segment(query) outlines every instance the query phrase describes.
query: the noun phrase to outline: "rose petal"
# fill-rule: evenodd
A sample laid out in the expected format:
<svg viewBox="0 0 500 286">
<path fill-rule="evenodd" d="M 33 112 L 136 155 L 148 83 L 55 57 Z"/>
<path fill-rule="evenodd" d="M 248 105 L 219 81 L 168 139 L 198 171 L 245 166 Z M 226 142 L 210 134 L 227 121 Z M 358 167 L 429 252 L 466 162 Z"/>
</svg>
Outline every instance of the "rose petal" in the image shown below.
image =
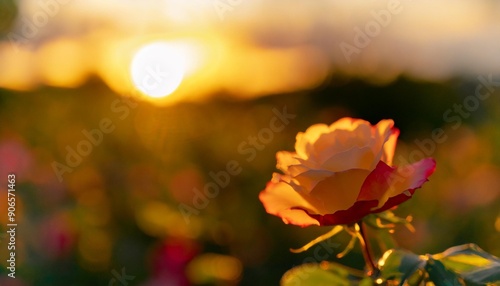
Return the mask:
<svg viewBox="0 0 500 286">
<path fill-rule="evenodd" d="M 297 134 L 295 148 L 298 156 L 304 159 L 308 159 L 311 152 L 312 142 L 315 142 L 320 135 L 324 133 L 328 133 L 330 131 L 327 125 L 323 124 L 316 124 L 309 127 L 304 133 L 300 132 Z"/>
<path fill-rule="evenodd" d="M 259 198 L 268 213 L 274 215 L 279 216 L 291 223 L 301 225 L 310 224 L 311 222 L 310 218 L 305 218 L 304 216 L 298 215 L 296 211 L 292 212 L 286 211 L 298 208 L 306 210 L 312 213 L 317 213 L 317 209 L 299 193 L 294 190 L 291 186 L 283 182 L 269 182 L 266 187 L 266 189 L 259 194 Z M 283 217 L 285 214 L 287 217 Z"/>
<path fill-rule="evenodd" d="M 326 178 L 332 175 L 334 173 L 333 172 L 326 170 L 309 170 L 307 171 L 302 173 L 298 175 L 293 177 L 295 183 L 300 186 L 303 191 L 304 189 L 304 192 L 308 193 L 315 188 L 317 184 Z"/>
<path fill-rule="evenodd" d="M 379 161 L 377 165 L 373 171 L 367 176 L 363 183 L 360 191 L 356 201 L 369 201 L 373 200 L 380 201 L 385 196 L 387 196 L 388 190 L 390 186 L 389 182 L 391 175 L 395 172 L 396 168 L 392 168 L 382 161 Z"/>
<path fill-rule="evenodd" d="M 290 166 L 288 170 L 290 174 L 303 189 L 308 192 L 314 188 L 318 183 L 327 177 L 331 176 L 335 172 L 341 172 L 353 169 L 365 169 L 369 170 L 373 160 L 373 153 L 369 147 L 359 148 L 355 147 L 350 150 L 334 155 L 318 169 L 310 169 L 306 164 Z"/>
<path fill-rule="evenodd" d="M 360 169 L 373 170 L 372 163 L 374 159 L 374 155 L 371 148 L 367 147 L 360 148 L 358 147 L 354 147 L 348 150 L 334 155 L 327 159 L 322 165 L 322 169 L 334 172 L 338 172 L 356 168 Z"/>
<path fill-rule="evenodd" d="M 396 196 L 389 198 L 381 208 L 374 207 L 376 208 L 370 212 L 372 213 L 378 213 L 383 211 L 388 210 L 397 206 L 412 198 L 413 195 L 416 189 L 411 189 L 404 193 L 400 194 Z"/>
<path fill-rule="evenodd" d="M 371 213 L 372 208 L 376 207 L 377 203 L 376 201 L 357 201 L 354 205 L 349 208 L 345 210 L 339 210 L 332 214 L 322 215 L 313 214 L 309 214 L 309 216 L 319 222 L 321 226 L 337 225 L 342 224 L 349 224 L 357 222 L 367 215 Z"/>
<path fill-rule="evenodd" d="M 428 177 L 434 173 L 436 166 L 436 161 L 432 158 L 426 158 L 412 164 L 402 167 L 398 167 L 396 171 L 393 175 L 391 179 L 391 185 L 389 191 L 389 198 L 402 193 L 406 190 L 409 190 L 419 188 L 428 180 Z"/>
<path fill-rule="evenodd" d="M 318 169 L 322 169 L 321 164 L 318 163 L 312 160 L 306 160 L 299 158 L 296 159 L 300 162 L 300 165 L 295 165 L 299 168 L 294 168 L 295 170 L 293 171 L 299 171 L 299 173 L 302 173 L 304 171 L 300 171 L 300 168 L 301 167 L 303 167 L 307 169 L 307 170 L 311 169 L 315 170 Z M 291 168 L 290 167 L 289 171 L 292 172 Z"/>
<path fill-rule="evenodd" d="M 279 211 L 278 216 L 281 217 L 284 223 L 289 224 L 297 225 L 303 227 L 314 225 L 315 225 L 319 226 L 320 224 L 317 220 L 308 215 L 304 210 L 298 209 L 289 209 L 287 210 Z"/>
<path fill-rule="evenodd" d="M 321 166 L 311 166 L 307 160 L 297 159 L 302 165 L 293 165 L 288 167 L 288 174 L 290 175 L 301 185 L 308 191 L 312 190 L 319 182 L 335 172 L 340 172 L 352 169 L 364 169 L 371 170 L 370 167 L 372 165 L 373 153 L 369 147 L 359 148 L 356 147 L 351 150 L 334 155 Z"/>
<path fill-rule="evenodd" d="M 311 191 L 309 200 L 318 211 L 317 214 L 330 214 L 339 210 L 343 210 L 349 208 L 356 202 L 361 186 L 363 182 L 370 172 L 369 170 L 355 169 L 336 173 L 317 184 L 317 186 Z"/>
<path fill-rule="evenodd" d="M 391 197 L 399 195 L 408 190 L 413 190 L 422 186 L 422 184 L 426 182 L 428 177 L 435 171 L 435 161 L 431 158 L 427 158 L 413 164 L 399 168 L 391 167 L 382 161 L 379 162 L 374 170 L 368 175 L 361 188 L 357 201 L 369 201 L 374 200 L 378 201 L 378 208 L 382 207 L 387 201 Z"/>
<path fill-rule="evenodd" d="M 289 171 L 289 167 L 293 165 L 299 165 L 300 163 L 296 158 L 296 153 L 289 152 L 285 151 L 280 151 L 276 153 L 277 164 L 276 167 L 280 170 L 284 172 L 286 175 Z"/>
<path fill-rule="evenodd" d="M 358 201 L 351 207 L 346 210 L 341 210 L 336 212 L 332 214 L 323 215 L 313 214 L 308 214 L 311 218 L 317 221 L 322 226 L 326 226 L 342 224 L 349 224 L 357 222 L 364 218 L 366 216 L 373 213 L 379 213 L 390 209 L 401 204 L 402 203 L 411 198 L 415 191 L 415 189 L 407 191 L 411 194 L 410 195 L 402 194 L 396 196 L 388 199 L 388 200 L 381 208 L 377 208 L 378 203 L 376 200 L 366 201 Z M 306 213 L 308 211 L 303 211 Z"/>
<path fill-rule="evenodd" d="M 318 170 L 313 167 L 315 166 L 311 166 L 304 164 L 300 164 L 298 165 L 292 165 L 288 167 L 288 175 L 295 177 L 301 174 L 311 170 Z"/>
<path fill-rule="evenodd" d="M 389 165 L 392 165 L 393 160 L 397 143 L 397 139 L 400 133 L 399 129 L 395 128 L 392 128 L 392 131 L 389 137 L 383 146 L 383 153 L 381 157 L 381 160 L 385 162 Z"/>
<path fill-rule="evenodd" d="M 340 130 L 342 129 L 333 130 L 328 133 L 320 135 L 314 144 L 314 148 L 313 148 L 316 161 L 321 162 L 325 160 L 321 158 L 330 158 L 333 154 L 346 151 L 354 147 L 359 147 L 359 148 L 372 145 L 373 138 L 371 132 L 371 127 L 366 125 L 360 124 L 353 130 Z"/>
<path fill-rule="evenodd" d="M 397 138 L 399 134 L 399 129 L 394 128 L 394 124 L 393 120 L 381 120 L 374 128 L 374 144 L 371 145 L 373 151 L 376 155 L 372 169 L 377 164 L 379 160 L 382 160 L 390 165 L 392 164 L 392 159 L 394 154 Z M 397 134 L 394 138 L 393 134 Z M 386 162 L 388 158 L 390 162 Z"/>
<path fill-rule="evenodd" d="M 353 223 L 372 213 L 378 213 L 392 208 L 402 203 L 411 198 L 416 189 L 420 188 L 427 179 L 435 170 L 435 161 L 431 158 L 427 158 L 413 164 L 404 172 L 401 171 L 405 168 L 393 168 L 382 162 L 378 164 L 376 169 L 365 179 L 366 185 L 374 184 L 373 187 L 385 184 L 382 182 L 391 182 L 386 184 L 387 186 L 397 184 L 398 188 L 403 186 L 408 188 L 402 191 L 398 190 L 400 193 L 387 199 L 382 207 L 377 207 L 380 201 L 376 199 L 371 200 L 360 200 L 361 196 L 367 199 L 371 197 L 375 198 L 381 193 L 379 189 L 374 189 L 370 192 L 361 194 L 356 202 L 352 206 L 345 210 L 337 211 L 331 214 L 322 215 L 309 213 L 309 216 L 319 222 L 321 226 Z M 390 174 L 398 174 L 401 177 L 404 173 L 407 175 L 403 181 L 398 181 L 397 178 L 402 178 Z M 385 175 L 388 171 L 389 175 Z"/>
<path fill-rule="evenodd" d="M 315 217 L 311 216 L 310 214 L 331 214 L 348 208 L 355 204 L 357 193 L 361 186 L 361 184 L 369 173 L 367 170 L 358 170 L 356 169 L 338 173 L 321 182 L 313 191 L 309 196 L 296 191 L 289 185 L 284 182 L 268 182 L 266 189 L 259 194 L 259 198 L 268 213 L 281 217 L 286 222 L 302 226 L 313 225 L 317 225 L 320 223 L 315 223 Z M 305 216 L 301 212 L 308 215 Z"/>
<path fill-rule="evenodd" d="M 356 129 L 359 125 L 371 126 L 371 125 L 368 121 L 360 119 L 357 119 L 349 117 L 345 117 L 336 121 L 329 126 L 330 131 L 331 130 L 337 130 L 335 129 L 346 130 L 351 131 Z"/>
<path fill-rule="evenodd" d="M 292 179 L 291 177 L 287 175 L 283 175 L 278 173 L 273 173 L 272 176 L 271 182 L 273 183 L 284 182 L 289 184 L 290 183 Z"/>
</svg>

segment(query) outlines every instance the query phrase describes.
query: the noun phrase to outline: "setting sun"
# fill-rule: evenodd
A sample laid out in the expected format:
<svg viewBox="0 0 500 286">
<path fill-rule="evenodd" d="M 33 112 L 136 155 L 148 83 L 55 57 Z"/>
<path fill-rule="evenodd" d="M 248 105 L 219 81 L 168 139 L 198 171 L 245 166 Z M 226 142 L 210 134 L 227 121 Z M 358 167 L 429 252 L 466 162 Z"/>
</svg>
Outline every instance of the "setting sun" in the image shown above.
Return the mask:
<svg viewBox="0 0 500 286">
<path fill-rule="evenodd" d="M 141 47 L 135 54 L 132 60 L 130 68 L 132 82 L 137 89 L 146 95 L 155 98 L 159 98 L 167 96 L 171 94 L 178 88 L 182 81 L 188 68 L 188 56 L 185 51 L 178 42 L 174 43 L 164 42 L 155 42 Z"/>
</svg>

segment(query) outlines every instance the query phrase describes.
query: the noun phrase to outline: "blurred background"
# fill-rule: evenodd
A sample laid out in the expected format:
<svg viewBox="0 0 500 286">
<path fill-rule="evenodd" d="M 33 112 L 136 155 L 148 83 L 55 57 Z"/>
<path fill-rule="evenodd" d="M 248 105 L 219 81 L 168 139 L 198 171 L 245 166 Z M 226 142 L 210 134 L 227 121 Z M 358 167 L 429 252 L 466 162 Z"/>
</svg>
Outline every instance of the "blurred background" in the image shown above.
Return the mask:
<svg viewBox="0 0 500 286">
<path fill-rule="evenodd" d="M 344 1 L 155 0 L 141 1 L 53 0 L 0 1 L 0 179 L 7 183 L 7 174 L 15 173 L 17 198 L 16 279 L 7 278 L 7 189 L 0 189 L 0 221 L 4 235 L 0 235 L 0 285 L 277 285 L 284 271 L 315 258 L 313 251 L 295 255 L 289 252 L 330 229 L 318 227 L 303 229 L 282 223 L 279 218 L 266 214 L 257 196 L 276 169 L 275 152 L 293 149 L 296 134 L 314 123 L 330 123 L 344 116 L 360 117 L 374 123 L 391 117 L 401 131 L 395 162 L 402 165 L 430 155 L 437 160 L 437 171 L 415 196 L 395 211 L 401 216 L 413 215 L 416 234 L 401 227 L 395 235 L 400 245 L 417 253 L 438 253 L 456 244 L 475 243 L 492 254 L 500 256 L 500 54 L 500 1 L 366 1 L 358 4 Z M 340 261 L 335 258 L 350 238 L 341 234 L 321 250 L 331 259 L 359 269 L 363 268 L 362 256 L 357 249 Z M 284 124 L 279 131 L 270 130 L 273 120 Z M 209 197 L 198 195 L 208 188 L 212 191 Z"/>
</svg>

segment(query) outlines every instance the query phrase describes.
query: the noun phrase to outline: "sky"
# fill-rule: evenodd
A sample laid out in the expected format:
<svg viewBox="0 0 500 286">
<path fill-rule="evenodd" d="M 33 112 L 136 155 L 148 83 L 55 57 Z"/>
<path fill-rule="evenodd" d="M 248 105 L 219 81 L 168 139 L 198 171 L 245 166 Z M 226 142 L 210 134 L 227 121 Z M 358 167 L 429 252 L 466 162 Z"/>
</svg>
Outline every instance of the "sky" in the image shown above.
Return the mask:
<svg viewBox="0 0 500 286">
<path fill-rule="evenodd" d="M 84 84 L 92 77 L 98 77 L 116 93 L 131 96 L 152 97 L 160 104 L 176 102 L 180 100 L 195 101 L 206 100 L 221 94 L 238 98 L 253 98 L 265 95 L 312 89 L 341 75 L 360 78 L 372 83 L 387 84 L 401 76 L 424 81 L 443 81 L 456 77 L 465 77 L 500 73 L 500 1 L 363 1 L 294 1 L 292 6 L 289 1 L 205 0 L 182 1 L 178 0 L 136 1 L 60 0 L 30 1 L 24 0 L 19 3 L 18 15 L 0 43 L 0 87 L 15 90 L 29 90 L 44 86 L 75 88 Z M 152 44 L 159 44 L 160 48 L 154 54 L 149 50 L 150 59 L 132 69 L 132 63 L 140 50 Z M 139 85 L 155 79 L 159 81 L 156 96 Z"/>
</svg>

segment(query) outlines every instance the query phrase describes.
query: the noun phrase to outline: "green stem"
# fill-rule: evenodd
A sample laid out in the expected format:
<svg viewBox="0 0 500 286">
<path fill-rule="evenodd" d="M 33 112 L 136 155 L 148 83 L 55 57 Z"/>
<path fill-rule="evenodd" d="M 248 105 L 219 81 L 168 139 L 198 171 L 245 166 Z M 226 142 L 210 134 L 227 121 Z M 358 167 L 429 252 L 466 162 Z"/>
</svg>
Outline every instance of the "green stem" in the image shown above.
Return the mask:
<svg viewBox="0 0 500 286">
<path fill-rule="evenodd" d="M 363 255 L 367 268 L 367 274 L 370 276 L 375 276 L 377 275 L 379 271 L 373 260 L 370 250 L 369 240 L 366 236 L 366 232 L 365 227 L 362 221 L 361 221 L 357 223 L 358 228 L 357 226 L 356 232 L 357 231 L 360 242 Z"/>
</svg>

